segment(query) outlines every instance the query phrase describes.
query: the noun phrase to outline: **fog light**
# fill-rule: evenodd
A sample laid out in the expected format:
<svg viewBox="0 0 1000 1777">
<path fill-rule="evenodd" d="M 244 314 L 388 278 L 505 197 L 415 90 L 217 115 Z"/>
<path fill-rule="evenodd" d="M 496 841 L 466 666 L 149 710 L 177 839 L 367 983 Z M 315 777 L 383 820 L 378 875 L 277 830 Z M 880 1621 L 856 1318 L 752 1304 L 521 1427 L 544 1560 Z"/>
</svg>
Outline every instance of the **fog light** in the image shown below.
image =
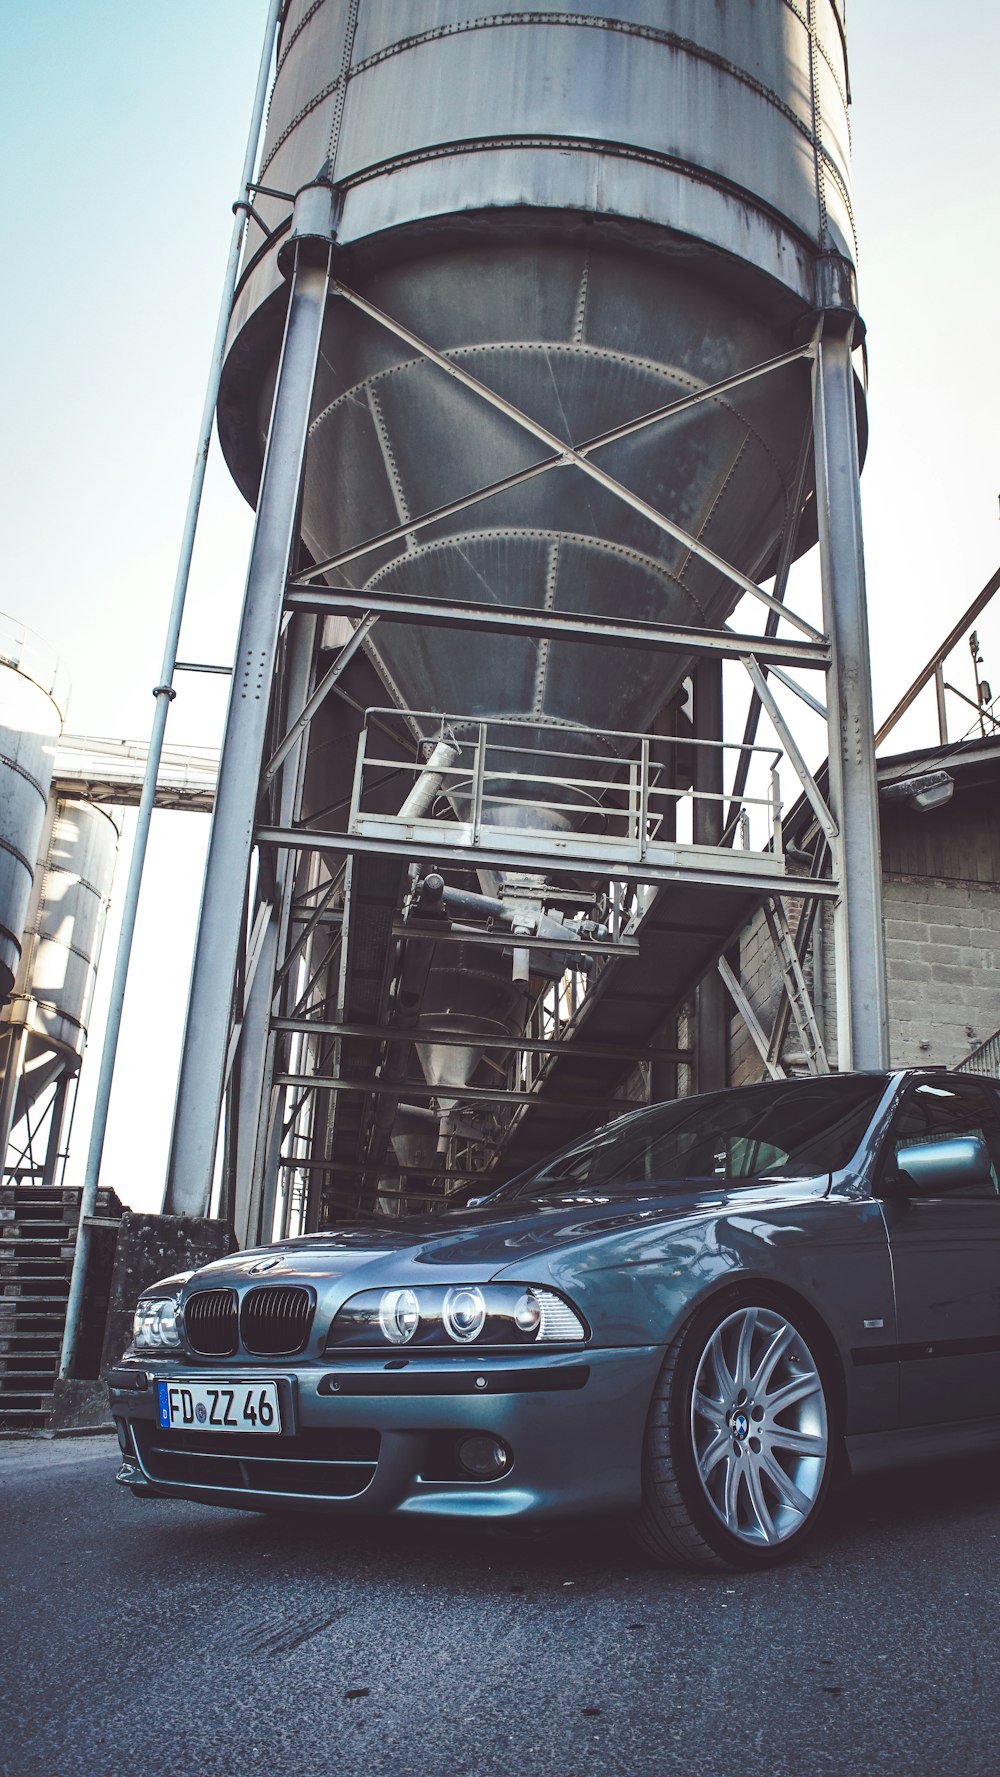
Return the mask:
<svg viewBox="0 0 1000 1777">
<path fill-rule="evenodd" d="M 460 1464 L 474 1478 L 482 1480 L 494 1480 L 507 1472 L 511 1464 L 511 1454 L 501 1440 L 487 1435 L 474 1435 L 462 1439 L 457 1446 L 457 1453 Z"/>
</svg>

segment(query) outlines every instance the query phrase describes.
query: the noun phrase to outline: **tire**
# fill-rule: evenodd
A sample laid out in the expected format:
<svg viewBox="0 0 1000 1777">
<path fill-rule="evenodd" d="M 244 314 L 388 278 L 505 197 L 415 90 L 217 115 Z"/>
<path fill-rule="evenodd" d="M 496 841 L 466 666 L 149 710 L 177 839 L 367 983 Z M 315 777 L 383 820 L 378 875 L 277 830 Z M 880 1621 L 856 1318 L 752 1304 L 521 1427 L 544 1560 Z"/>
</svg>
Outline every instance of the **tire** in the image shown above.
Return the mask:
<svg viewBox="0 0 1000 1777">
<path fill-rule="evenodd" d="M 794 1554 L 814 1529 L 826 1499 L 834 1467 L 832 1390 L 824 1361 L 816 1355 L 818 1340 L 801 1315 L 761 1288 L 718 1297 L 692 1318 L 668 1352 L 649 1409 L 643 1456 L 643 1503 L 634 1528 L 641 1546 L 659 1561 L 687 1567 L 760 1569 L 773 1566 Z"/>
</svg>

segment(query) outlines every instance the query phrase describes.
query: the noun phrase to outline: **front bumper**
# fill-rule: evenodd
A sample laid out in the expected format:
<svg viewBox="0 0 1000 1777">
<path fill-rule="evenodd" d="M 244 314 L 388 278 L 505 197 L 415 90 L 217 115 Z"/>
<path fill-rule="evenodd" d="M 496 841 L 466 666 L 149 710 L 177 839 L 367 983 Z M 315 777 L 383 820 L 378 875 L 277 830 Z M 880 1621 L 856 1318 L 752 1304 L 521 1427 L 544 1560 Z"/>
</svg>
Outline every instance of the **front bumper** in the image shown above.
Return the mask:
<svg viewBox="0 0 1000 1777">
<path fill-rule="evenodd" d="M 111 1406 L 123 1445 L 123 1461 L 117 1479 L 138 1495 L 185 1498 L 231 1508 L 290 1509 L 307 1513 L 402 1513 L 477 1519 L 536 1518 L 633 1509 L 640 1501 L 642 1444 L 648 1405 L 662 1359 L 662 1347 L 650 1346 L 556 1354 L 417 1361 L 394 1367 L 379 1360 L 287 1366 L 201 1365 L 144 1356 L 124 1363 L 109 1376 Z M 282 1436 L 268 1437 L 159 1429 L 156 1384 L 159 1379 L 212 1381 L 217 1377 L 247 1383 L 277 1379 L 282 1403 Z M 497 1480 L 482 1481 L 463 1476 L 454 1452 L 461 1438 L 478 1433 L 501 1438 L 512 1455 L 507 1471 Z"/>
</svg>

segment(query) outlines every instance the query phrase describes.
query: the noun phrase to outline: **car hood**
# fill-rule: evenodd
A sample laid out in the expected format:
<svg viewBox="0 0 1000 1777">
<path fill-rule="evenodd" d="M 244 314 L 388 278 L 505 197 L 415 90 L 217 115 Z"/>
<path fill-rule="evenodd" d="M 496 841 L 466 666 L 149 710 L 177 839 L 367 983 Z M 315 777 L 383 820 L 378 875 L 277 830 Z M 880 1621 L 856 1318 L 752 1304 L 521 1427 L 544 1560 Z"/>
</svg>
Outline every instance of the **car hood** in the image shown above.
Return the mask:
<svg viewBox="0 0 1000 1777">
<path fill-rule="evenodd" d="M 470 1282 L 484 1281 L 503 1272 L 529 1280 L 534 1260 L 599 1239 L 720 1213 L 727 1203 L 726 1192 L 701 1184 L 665 1195 L 646 1190 L 625 1196 L 583 1192 L 517 1204 L 499 1204 L 437 1217 L 406 1218 L 394 1224 L 344 1229 L 290 1239 L 216 1261 L 197 1272 L 191 1286 L 214 1283 L 288 1282 L 294 1277 L 324 1285 L 349 1276 L 352 1290 L 389 1283 L 435 1283 L 441 1273 Z M 736 1204 L 787 1203 L 795 1197 L 824 1195 L 829 1181 L 822 1178 L 741 1190 L 727 1200 Z"/>
</svg>

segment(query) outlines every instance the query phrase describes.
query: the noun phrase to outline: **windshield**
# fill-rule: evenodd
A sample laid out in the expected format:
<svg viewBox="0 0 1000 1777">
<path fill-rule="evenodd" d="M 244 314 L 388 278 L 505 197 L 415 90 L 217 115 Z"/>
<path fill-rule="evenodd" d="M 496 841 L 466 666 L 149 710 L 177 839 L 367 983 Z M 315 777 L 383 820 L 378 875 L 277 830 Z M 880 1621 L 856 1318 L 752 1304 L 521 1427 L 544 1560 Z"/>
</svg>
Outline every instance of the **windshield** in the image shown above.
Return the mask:
<svg viewBox="0 0 1000 1777">
<path fill-rule="evenodd" d="M 700 1180 L 750 1183 L 758 1179 L 808 1176 L 842 1168 L 855 1152 L 885 1090 L 887 1077 L 868 1075 L 767 1083 L 668 1103 L 620 1120 L 562 1151 L 543 1166 L 512 1181 L 506 1194 L 516 1197 L 562 1194 L 579 1188 L 617 1191 L 646 1184 L 663 1189 Z"/>
</svg>

